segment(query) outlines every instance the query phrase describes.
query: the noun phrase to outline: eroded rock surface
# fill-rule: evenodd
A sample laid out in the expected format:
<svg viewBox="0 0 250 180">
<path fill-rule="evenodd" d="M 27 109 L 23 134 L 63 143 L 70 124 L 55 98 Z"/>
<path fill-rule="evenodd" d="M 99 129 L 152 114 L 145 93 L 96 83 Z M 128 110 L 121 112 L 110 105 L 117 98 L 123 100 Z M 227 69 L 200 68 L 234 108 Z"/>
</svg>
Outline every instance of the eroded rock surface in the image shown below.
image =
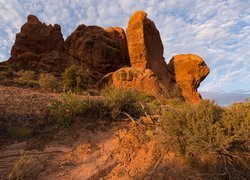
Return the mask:
<svg viewBox="0 0 250 180">
<path fill-rule="evenodd" d="M 64 52 L 64 40 L 61 31 L 60 25 L 56 24 L 54 26 L 41 23 L 37 17 L 33 15 L 29 15 L 25 24 L 21 28 L 21 32 L 16 35 L 16 40 L 12 48 L 11 52 L 11 56 L 8 63 L 14 63 L 21 67 L 20 68 L 37 70 L 41 71 L 52 72 L 60 72 L 67 64 L 66 60 L 67 60 L 66 56 Z"/>
<path fill-rule="evenodd" d="M 129 21 L 128 26 L 126 30 L 130 60 L 131 66 L 137 68 L 147 69 L 151 69 L 159 79 L 168 82 L 171 80 L 166 63 L 163 56 L 164 48 L 161 39 L 160 34 L 155 25 L 154 22 L 147 18 L 147 13 L 143 11 L 136 11 L 131 17 Z"/>
<path fill-rule="evenodd" d="M 178 84 L 182 91 L 182 94 L 186 101 L 193 103 L 197 103 L 202 99 L 200 94 L 196 91 L 202 81 L 206 78 L 210 71 L 204 60 L 200 57 L 196 55 L 192 54 L 181 54 L 173 57 L 170 61 L 168 65 L 170 70 L 172 73 L 175 79 L 177 84 Z"/>
<path fill-rule="evenodd" d="M 119 28 L 110 28 L 106 30 L 100 27 L 96 26 L 89 26 L 81 25 L 66 39 L 66 48 L 68 49 L 68 53 L 71 59 L 71 63 L 77 64 L 83 67 L 88 68 L 92 72 L 96 72 L 97 76 L 105 74 L 116 70 L 120 68 L 125 65 L 129 65 L 128 53 L 127 50 L 126 37 L 123 29 Z"/>
<path fill-rule="evenodd" d="M 119 88 L 135 88 L 148 93 L 157 97 L 166 97 L 166 94 L 165 87 L 162 87 L 161 84 L 156 76 L 153 72 L 152 70 L 148 69 L 144 70 L 136 68 L 126 67 L 127 68 L 122 68 L 113 73 L 112 80 L 114 86 Z"/>
</svg>

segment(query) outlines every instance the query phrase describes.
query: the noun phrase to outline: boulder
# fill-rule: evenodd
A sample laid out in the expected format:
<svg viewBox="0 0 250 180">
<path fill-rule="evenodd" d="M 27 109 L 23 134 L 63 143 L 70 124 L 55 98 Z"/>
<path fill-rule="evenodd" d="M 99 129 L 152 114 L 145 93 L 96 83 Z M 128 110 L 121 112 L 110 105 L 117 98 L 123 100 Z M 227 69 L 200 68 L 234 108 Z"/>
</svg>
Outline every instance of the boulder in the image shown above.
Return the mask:
<svg viewBox="0 0 250 180">
<path fill-rule="evenodd" d="M 186 101 L 192 103 L 199 103 L 201 99 L 201 95 L 197 92 L 197 90 L 200 84 L 206 77 L 209 73 L 210 71 L 204 60 L 200 57 L 196 55 L 192 54 L 181 54 L 174 56 L 170 61 L 168 65 L 171 72 L 177 84 L 181 89 L 182 90 L 182 94 Z"/>
<path fill-rule="evenodd" d="M 148 69 L 135 68 L 131 67 L 123 67 L 125 68 L 121 68 L 113 73 L 112 76 L 112 83 L 115 87 L 122 88 L 134 88 L 160 98 L 168 96 L 167 95 L 164 87 L 162 87 L 160 82 L 157 77 L 152 70 Z"/>
<path fill-rule="evenodd" d="M 54 26 L 41 23 L 37 17 L 33 15 L 29 15 L 27 19 L 28 20 L 21 28 L 21 32 L 16 35 L 16 39 L 14 44 L 11 50 L 11 56 L 7 64 L 14 64 L 12 63 L 18 64 L 21 68 L 25 69 L 29 69 L 50 72 L 60 72 L 65 68 L 66 64 L 66 55 L 64 52 L 64 40 L 62 35 L 60 26 L 56 23 Z"/>
</svg>

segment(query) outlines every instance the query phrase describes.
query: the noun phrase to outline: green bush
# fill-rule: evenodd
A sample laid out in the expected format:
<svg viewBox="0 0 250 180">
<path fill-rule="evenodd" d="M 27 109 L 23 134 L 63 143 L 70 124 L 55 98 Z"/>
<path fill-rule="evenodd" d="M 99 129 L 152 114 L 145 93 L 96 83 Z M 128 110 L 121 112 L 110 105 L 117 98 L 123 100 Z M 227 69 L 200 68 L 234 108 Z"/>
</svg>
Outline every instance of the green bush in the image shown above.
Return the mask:
<svg viewBox="0 0 250 180">
<path fill-rule="evenodd" d="M 56 119 L 58 125 L 64 128 L 69 128 L 71 125 L 73 120 L 75 119 L 76 115 L 82 112 L 82 101 L 76 97 L 73 93 L 67 92 L 69 93 L 64 93 L 61 95 L 61 99 L 52 99 L 50 104 L 49 107 L 50 116 L 54 119 Z"/>
<path fill-rule="evenodd" d="M 117 88 L 110 86 L 102 91 L 101 93 L 103 106 L 106 107 L 107 111 L 112 119 L 115 119 L 124 112 L 125 112 L 135 117 L 141 116 L 142 110 L 139 102 L 143 100 L 140 97 L 140 92 L 137 91 L 133 89 L 127 89 Z"/>
<path fill-rule="evenodd" d="M 65 92 L 66 91 L 79 92 L 85 89 L 86 88 L 87 80 L 85 76 L 84 78 L 84 74 L 82 70 L 79 66 L 72 65 L 66 69 L 62 75 L 63 80 L 62 81 L 62 86 Z"/>
<path fill-rule="evenodd" d="M 228 108 L 223 109 L 212 102 L 204 101 L 198 105 L 194 106 L 183 103 L 176 104 L 167 108 L 163 113 L 161 120 L 162 127 L 164 128 L 166 135 L 172 140 L 172 147 L 187 158 L 193 164 L 202 164 L 207 167 L 220 172 L 221 178 L 229 178 L 232 176 L 240 178 L 241 174 L 237 173 L 237 168 L 246 168 L 246 162 L 250 161 L 245 158 L 245 154 L 249 154 L 249 117 L 250 109 L 249 104 L 235 104 Z M 213 162 L 213 166 L 207 164 Z"/>
<path fill-rule="evenodd" d="M 56 90 L 57 88 L 57 81 L 56 77 L 52 74 L 48 73 L 43 73 L 45 74 L 40 74 L 40 77 L 38 81 L 40 87 L 44 90 Z"/>
</svg>

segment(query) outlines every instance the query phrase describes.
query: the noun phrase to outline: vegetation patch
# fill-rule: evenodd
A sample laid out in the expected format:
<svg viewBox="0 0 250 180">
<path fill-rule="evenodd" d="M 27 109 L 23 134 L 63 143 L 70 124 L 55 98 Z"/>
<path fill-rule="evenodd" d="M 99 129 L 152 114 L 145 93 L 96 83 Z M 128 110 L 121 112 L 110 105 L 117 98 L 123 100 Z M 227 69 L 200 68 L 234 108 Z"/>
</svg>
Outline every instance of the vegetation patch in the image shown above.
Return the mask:
<svg viewBox="0 0 250 180">
<path fill-rule="evenodd" d="M 167 136 L 171 139 L 172 143 L 171 144 L 173 148 L 189 160 L 192 165 L 205 168 L 207 172 L 213 172 L 207 175 L 214 174 L 216 178 L 235 179 L 240 179 L 245 177 L 249 165 L 249 143 L 250 133 L 249 131 L 250 103 L 239 103 L 231 105 L 229 108 L 222 108 L 210 101 L 205 101 L 195 106 L 183 103 L 165 108 L 161 118 L 161 124 Z"/>
<path fill-rule="evenodd" d="M 56 78 L 53 74 L 47 73 L 42 73 L 44 74 L 40 74 L 40 77 L 38 81 L 40 88 L 47 91 L 56 91 L 58 87 L 57 79 Z"/>
<path fill-rule="evenodd" d="M 16 161 L 12 170 L 8 177 L 8 179 L 25 179 L 30 178 L 31 172 L 34 171 L 35 165 L 34 167 L 34 162 L 35 162 L 33 157 L 24 153 L 23 153 L 19 159 L 19 160 Z"/>
<path fill-rule="evenodd" d="M 65 69 L 64 73 L 62 75 L 62 86 L 64 91 L 80 92 L 85 89 L 86 89 L 87 83 L 87 79 L 84 75 L 84 73 L 80 67 L 75 65 L 73 65 Z"/>
</svg>

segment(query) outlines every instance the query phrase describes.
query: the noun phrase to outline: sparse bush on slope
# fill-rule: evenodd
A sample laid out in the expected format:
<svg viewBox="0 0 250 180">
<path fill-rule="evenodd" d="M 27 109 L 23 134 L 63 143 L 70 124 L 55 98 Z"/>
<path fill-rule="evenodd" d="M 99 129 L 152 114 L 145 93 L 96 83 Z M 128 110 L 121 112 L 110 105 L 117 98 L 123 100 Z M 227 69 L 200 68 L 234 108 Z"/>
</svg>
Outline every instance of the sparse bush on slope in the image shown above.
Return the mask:
<svg viewBox="0 0 250 180">
<path fill-rule="evenodd" d="M 86 88 L 87 80 L 85 76 L 84 77 L 84 73 L 80 67 L 75 65 L 72 65 L 66 69 L 62 75 L 63 80 L 62 81 L 62 86 L 64 91 L 80 92 Z"/>
<path fill-rule="evenodd" d="M 50 104 L 49 107 L 50 116 L 54 119 L 56 120 L 58 125 L 64 128 L 69 128 L 77 114 L 79 114 L 82 110 L 82 105 L 81 103 L 82 101 L 76 97 L 73 93 L 63 93 L 60 100 L 56 99 L 52 99 Z"/>
<path fill-rule="evenodd" d="M 38 87 L 39 85 L 37 81 L 38 80 L 38 76 L 37 76 L 36 72 L 29 70 L 22 70 L 18 72 L 17 73 L 17 77 L 14 81 L 20 85 L 22 85 L 30 87 Z"/>
<path fill-rule="evenodd" d="M 127 113 L 133 117 L 138 118 L 143 115 L 143 111 L 151 112 L 156 111 L 157 108 L 153 109 L 155 103 L 154 98 L 132 89 L 118 89 L 113 87 L 109 87 L 101 92 L 101 96 L 97 99 L 92 99 L 87 97 L 83 98 L 76 97 L 75 93 L 63 93 L 61 99 L 53 99 L 50 104 L 49 109 L 51 117 L 57 120 L 58 124 L 63 127 L 69 127 L 77 116 L 81 116 L 85 117 L 90 116 L 93 118 L 101 118 L 108 119 L 117 120 L 125 116 L 124 113 Z M 142 104 L 145 104 L 145 108 L 143 110 Z"/>
<path fill-rule="evenodd" d="M 42 90 L 51 91 L 56 90 L 58 85 L 57 82 L 56 78 L 53 74 L 47 73 L 42 73 L 44 74 L 40 74 L 40 77 L 38 81 L 40 88 L 44 89 Z"/>
<path fill-rule="evenodd" d="M 242 103 L 234 104 L 230 107 L 224 109 L 213 103 L 214 102 L 205 101 L 196 106 L 189 105 L 184 103 L 173 106 L 165 110 L 162 116 L 161 123 L 168 137 L 169 135 L 174 149 L 187 158 L 194 165 L 203 166 L 212 171 L 216 170 L 218 177 L 223 178 L 240 178 L 244 176 L 247 168 L 248 168 L 247 164 L 250 160 L 246 158 L 249 157 L 249 115 L 250 111 L 249 104 Z"/>
<path fill-rule="evenodd" d="M 132 89 L 127 89 L 115 88 L 111 86 L 103 90 L 101 94 L 103 96 L 102 99 L 103 106 L 107 109 L 107 111 L 112 119 L 115 119 L 124 112 L 125 112 L 132 115 L 136 117 L 140 116 L 141 112 L 142 112 L 141 109 L 139 102 L 143 99 L 140 97 L 140 92 L 137 91 Z"/>
</svg>

